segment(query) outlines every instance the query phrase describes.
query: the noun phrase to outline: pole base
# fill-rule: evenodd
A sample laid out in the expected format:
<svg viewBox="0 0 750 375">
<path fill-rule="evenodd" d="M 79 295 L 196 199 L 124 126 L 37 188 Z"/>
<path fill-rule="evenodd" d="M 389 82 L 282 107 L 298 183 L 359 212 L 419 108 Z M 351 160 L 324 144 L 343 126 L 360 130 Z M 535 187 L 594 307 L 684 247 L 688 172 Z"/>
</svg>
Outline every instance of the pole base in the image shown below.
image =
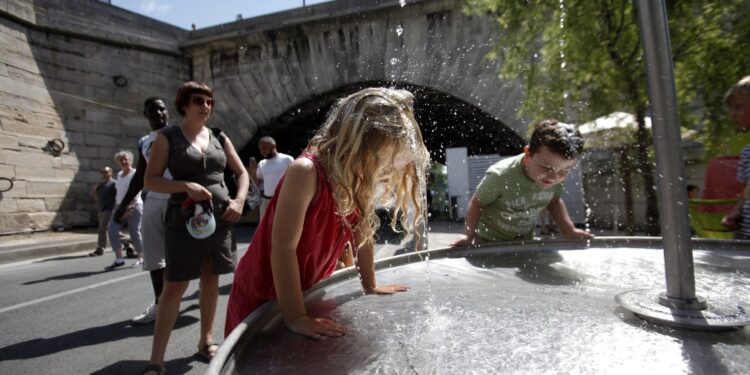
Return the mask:
<svg viewBox="0 0 750 375">
<path fill-rule="evenodd" d="M 630 311 L 640 318 L 657 324 L 679 328 L 702 331 L 725 331 L 742 328 L 750 323 L 746 308 L 738 303 L 729 301 L 715 301 L 709 304 L 699 298 L 694 301 L 687 301 L 680 305 L 691 308 L 676 308 L 666 306 L 659 302 L 667 298 L 674 307 L 674 299 L 664 296 L 662 291 L 645 289 L 619 293 L 614 299 L 624 308 Z M 707 304 L 705 309 L 699 308 Z"/>
</svg>

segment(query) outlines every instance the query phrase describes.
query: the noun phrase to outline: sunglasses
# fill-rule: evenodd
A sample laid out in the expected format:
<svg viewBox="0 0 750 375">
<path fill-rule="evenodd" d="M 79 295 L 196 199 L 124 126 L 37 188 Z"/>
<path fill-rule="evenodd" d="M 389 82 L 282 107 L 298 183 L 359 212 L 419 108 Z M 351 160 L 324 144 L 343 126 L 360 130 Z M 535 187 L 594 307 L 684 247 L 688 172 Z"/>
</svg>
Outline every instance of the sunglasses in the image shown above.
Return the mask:
<svg viewBox="0 0 750 375">
<path fill-rule="evenodd" d="M 214 101 L 212 98 L 207 98 L 203 96 L 197 95 L 195 95 L 191 97 L 191 103 L 196 106 L 201 106 L 208 105 L 209 107 L 213 107 Z"/>
</svg>

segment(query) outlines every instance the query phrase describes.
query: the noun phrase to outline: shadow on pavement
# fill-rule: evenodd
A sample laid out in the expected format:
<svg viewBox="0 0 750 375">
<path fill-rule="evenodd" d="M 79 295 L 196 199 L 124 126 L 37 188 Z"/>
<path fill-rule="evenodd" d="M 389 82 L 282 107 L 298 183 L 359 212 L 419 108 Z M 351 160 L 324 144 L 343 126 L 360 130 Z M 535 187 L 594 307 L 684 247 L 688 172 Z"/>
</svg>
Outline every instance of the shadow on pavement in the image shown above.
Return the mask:
<svg viewBox="0 0 750 375">
<path fill-rule="evenodd" d="M 72 349 L 109 343 L 127 338 L 151 336 L 153 332 L 153 324 L 141 325 L 133 325 L 130 320 L 112 323 L 104 326 L 93 327 L 47 339 L 34 339 L 0 348 L 0 361 L 38 358 Z M 198 322 L 200 319 L 184 314 L 189 311 L 198 309 L 198 304 L 193 304 L 182 310 L 177 320 L 174 329 L 179 329 Z"/>
<path fill-rule="evenodd" d="M 148 362 L 143 360 L 124 360 L 112 364 L 101 369 L 91 373 L 91 375 L 129 374 L 140 374 L 148 364 Z M 192 372 L 195 368 L 190 364 L 197 361 L 197 355 L 171 360 L 166 362 L 166 373 L 173 374 L 184 374 Z"/>
<path fill-rule="evenodd" d="M 95 275 L 106 273 L 115 272 L 132 268 L 128 266 L 123 266 L 123 267 L 112 270 L 91 271 L 83 272 L 79 272 L 61 275 L 51 276 L 44 279 L 29 281 L 22 284 L 23 285 L 31 285 L 50 281 L 65 280 L 72 279 L 89 277 Z"/>
<path fill-rule="evenodd" d="M 39 260 L 34 261 L 33 263 L 40 263 L 54 261 L 59 261 L 76 259 L 89 258 L 89 256 L 87 255 L 71 255 L 67 256 L 60 256 L 51 258 L 47 258 Z"/>
<path fill-rule="evenodd" d="M 199 289 L 189 295 L 185 296 L 184 295 L 182 300 L 183 302 L 191 300 L 195 300 L 199 299 L 200 291 Z M 231 288 L 232 284 L 230 282 L 229 284 L 223 285 L 219 287 L 219 294 L 222 295 L 229 295 Z"/>
</svg>

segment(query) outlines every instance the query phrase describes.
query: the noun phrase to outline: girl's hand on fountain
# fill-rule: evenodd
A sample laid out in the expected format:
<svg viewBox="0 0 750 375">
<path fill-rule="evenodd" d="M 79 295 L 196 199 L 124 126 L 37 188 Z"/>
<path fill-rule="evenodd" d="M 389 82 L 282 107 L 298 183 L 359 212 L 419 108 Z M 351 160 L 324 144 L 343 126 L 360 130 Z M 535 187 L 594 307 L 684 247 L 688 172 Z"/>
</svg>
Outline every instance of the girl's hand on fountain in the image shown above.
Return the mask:
<svg viewBox="0 0 750 375">
<path fill-rule="evenodd" d="M 593 239 L 594 235 L 590 233 L 585 231 L 577 228 L 575 228 L 570 232 L 563 235 L 568 239 Z"/>
<path fill-rule="evenodd" d="M 347 329 L 344 327 L 337 324 L 330 319 L 320 318 L 313 318 L 307 315 L 301 317 L 286 323 L 286 325 L 292 332 L 318 340 L 323 340 L 329 337 L 339 337 L 347 333 Z"/>
<path fill-rule="evenodd" d="M 368 294 L 389 295 L 410 290 L 410 287 L 404 285 L 396 284 L 390 284 L 380 287 L 376 287 L 369 291 Z"/>
</svg>

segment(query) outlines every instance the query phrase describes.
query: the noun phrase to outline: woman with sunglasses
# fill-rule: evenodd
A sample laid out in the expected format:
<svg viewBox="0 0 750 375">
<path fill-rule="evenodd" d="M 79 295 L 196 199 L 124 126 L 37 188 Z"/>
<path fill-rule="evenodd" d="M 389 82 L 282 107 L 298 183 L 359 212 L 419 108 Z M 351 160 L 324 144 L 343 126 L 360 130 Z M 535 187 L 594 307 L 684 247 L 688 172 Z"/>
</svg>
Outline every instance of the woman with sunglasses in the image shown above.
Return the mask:
<svg viewBox="0 0 750 375">
<path fill-rule="evenodd" d="M 164 373 L 164 356 L 171 332 L 179 312 L 180 302 L 190 281 L 200 277 L 200 297 L 201 333 L 198 345 L 198 354 L 210 360 L 219 346 L 213 341 L 213 325 L 219 293 L 219 275 L 233 272 L 236 260 L 236 247 L 233 243 L 232 224 L 240 218 L 243 204 L 248 188 L 248 175 L 230 140 L 222 132 L 217 136 L 206 125 L 214 107 L 212 91 L 207 85 L 199 82 L 186 82 L 178 90 L 175 102 L 177 110 L 183 117 L 182 125 L 163 128 L 154 142 L 144 180 L 147 189 L 158 192 L 171 193 L 165 217 L 165 254 L 166 258 L 165 283 L 158 306 L 150 363 L 143 373 L 158 374 Z M 208 237 L 188 231 L 186 224 L 196 206 L 201 206 L 201 211 L 213 208 L 215 229 Z M 224 181 L 223 172 L 227 164 L 236 175 L 238 187 L 236 197 L 230 197 Z M 172 181 L 162 177 L 167 167 L 172 173 Z"/>
</svg>

